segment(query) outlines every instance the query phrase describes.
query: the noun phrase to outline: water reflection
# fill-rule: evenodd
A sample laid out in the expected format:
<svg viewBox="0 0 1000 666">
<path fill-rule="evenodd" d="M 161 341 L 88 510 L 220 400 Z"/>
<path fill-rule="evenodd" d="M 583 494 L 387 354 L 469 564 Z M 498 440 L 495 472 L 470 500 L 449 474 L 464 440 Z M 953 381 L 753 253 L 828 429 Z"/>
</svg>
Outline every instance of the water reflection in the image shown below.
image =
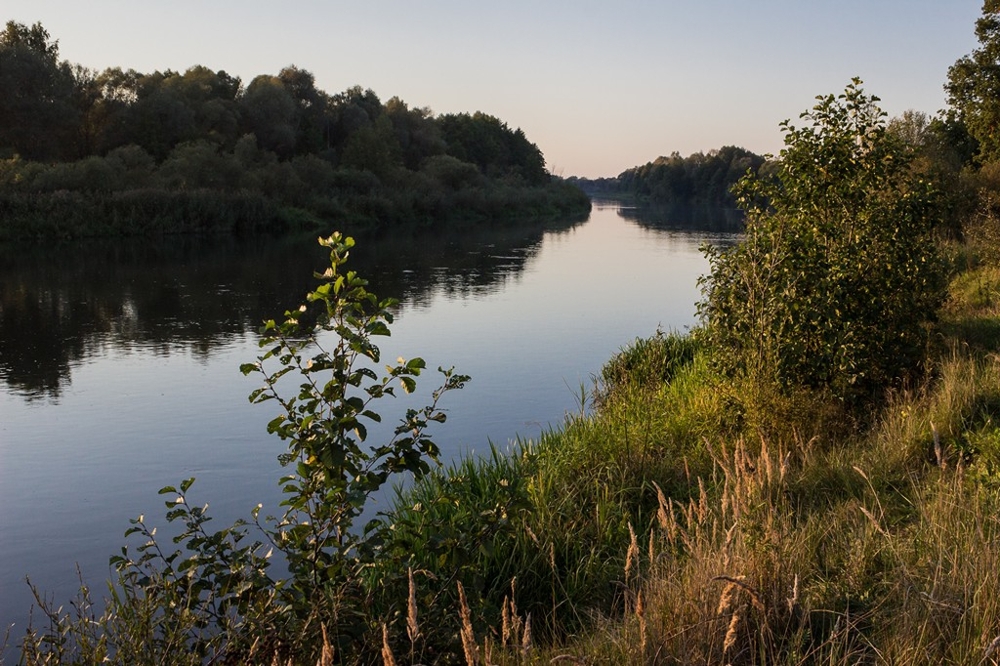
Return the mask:
<svg viewBox="0 0 1000 666">
<path fill-rule="evenodd" d="M 0 377 L 12 391 L 28 400 L 58 400 L 75 366 L 103 350 L 141 348 L 147 353 L 166 355 L 181 349 L 203 358 L 231 338 L 255 331 L 263 319 L 277 317 L 315 284 L 311 273 L 326 266 L 326 253 L 311 236 L 304 238 L 217 238 L 169 237 L 147 241 L 95 241 L 54 248 L 0 248 Z M 479 225 L 462 228 L 397 228 L 381 234 L 359 234 L 350 268 L 371 279 L 373 292 L 419 306 L 437 291 L 458 295 L 489 293 L 515 278 L 537 251 L 545 232 L 565 232 L 577 223 L 573 220 L 545 223 L 520 223 L 494 227 Z"/>
<path fill-rule="evenodd" d="M 717 234 L 734 234 L 743 232 L 743 213 L 738 209 L 709 205 L 697 206 L 678 204 L 659 205 L 644 204 L 640 205 L 618 205 L 618 214 L 623 218 L 646 228 L 661 230 L 697 232 Z"/>
</svg>

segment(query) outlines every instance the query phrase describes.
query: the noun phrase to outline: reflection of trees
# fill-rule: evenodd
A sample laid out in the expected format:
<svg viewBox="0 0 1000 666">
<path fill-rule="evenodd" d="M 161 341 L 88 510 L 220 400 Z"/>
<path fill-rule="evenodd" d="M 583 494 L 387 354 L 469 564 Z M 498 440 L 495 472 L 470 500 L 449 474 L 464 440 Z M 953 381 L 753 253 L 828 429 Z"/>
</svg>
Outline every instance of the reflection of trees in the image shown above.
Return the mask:
<svg viewBox="0 0 1000 666">
<path fill-rule="evenodd" d="M 698 205 L 670 204 L 662 205 L 645 204 L 637 206 L 620 206 L 617 213 L 623 218 L 646 228 L 672 230 L 698 231 L 712 233 L 739 233 L 743 231 L 743 213 L 738 209 L 712 205 Z"/>
<path fill-rule="evenodd" d="M 0 376 L 16 391 L 29 397 L 58 396 L 72 366 L 103 349 L 139 347 L 166 355 L 179 348 L 206 355 L 232 337 L 254 333 L 265 318 L 278 318 L 316 284 L 311 271 L 325 267 L 327 258 L 313 238 L 201 238 L 186 236 L 146 241 L 95 242 L 59 248 L 0 248 Z M 479 225 L 465 229 L 393 228 L 381 234 L 361 234 L 349 268 L 370 279 L 374 293 L 419 303 L 435 290 L 461 295 L 493 289 L 520 272 L 539 246 L 544 233 L 568 229 L 572 221 L 557 223 L 529 223 L 490 229 Z"/>
<path fill-rule="evenodd" d="M 420 304 L 436 291 L 459 297 L 499 290 L 507 279 L 520 273 L 528 259 L 537 252 L 545 232 L 563 232 L 574 226 L 570 220 L 556 223 L 503 224 L 493 228 L 485 228 L 479 223 L 467 227 L 444 230 L 424 227 L 394 228 L 376 239 L 361 235 L 357 237 L 358 244 L 353 253 L 352 268 L 369 278 L 376 293 L 382 296 L 392 295 L 401 301 Z"/>
</svg>

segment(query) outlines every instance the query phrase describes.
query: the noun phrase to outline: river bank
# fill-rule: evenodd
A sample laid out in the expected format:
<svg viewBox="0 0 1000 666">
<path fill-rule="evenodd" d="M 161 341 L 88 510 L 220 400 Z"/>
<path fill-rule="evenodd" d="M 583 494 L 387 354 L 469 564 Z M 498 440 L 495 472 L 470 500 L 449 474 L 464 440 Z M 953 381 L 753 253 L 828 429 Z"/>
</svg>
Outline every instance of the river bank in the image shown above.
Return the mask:
<svg viewBox="0 0 1000 666">
<path fill-rule="evenodd" d="M 336 189 L 331 183 L 323 192 L 312 192 L 297 198 L 254 190 L 175 189 L 156 187 L 110 191 L 73 190 L 33 191 L 24 186 L 12 191 L 0 187 L 0 242 L 12 243 L 66 241 L 84 238 L 156 237 L 168 234 L 237 234 L 327 232 L 334 226 L 375 230 L 391 227 L 474 223 L 486 226 L 510 225 L 528 218 L 544 220 L 586 216 L 590 209 L 589 198 L 573 186 L 558 182 L 537 186 L 480 183 L 453 189 L 426 187 L 412 189 L 397 185 L 385 188 L 376 179 L 362 190 Z"/>
<path fill-rule="evenodd" d="M 1000 275 L 991 259 L 999 250 L 974 231 L 966 244 L 944 245 L 953 270 L 947 303 L 940 312 L 928 381 L 897 391 L 863 424 L 821 392 L 783 395 L 729 382 L 712 372 L 703 348 L 688 336 L 660 335 L 637 342 L 604 366 L 592 413 L 570 415 L 564 424 L 506 454 L 461 461 L 401 497 L 391 515 L 413 572 L 413 584 L 381 570 L 377 606 L 398 609 L 386 643 L 399 659 L 411 649 L 417 660 L 443 659 L 442 648 L 460 651 L 465 616 L 480 651 L 490 651 L 492 664 L 574 657 L 643 664 L 652 650 L 693 663 L 751 651 L 776 659 L 795 654 L 851 664 L 875 651 L 905 660 L 908 653 L 965 663 L 984 654 L 1000 611 L 992 585 L 1000 529 L 995 471 L 1000 463 L 996 426 L 1000 373 L 993 355 L 1000 346 L 995 330 Z M 416 598 L 416 640 L 406 636 L 407 597 Z M 376 653 L 382 625 L 371 626 Z M 386 552 L 384 562 L 399 561 L 400 552 Z M 464 602 L 453 582 L 464 581 Z"/>
<path fill-rule="evenodd" d="M 592 415 L 570 417 L 564 425 L 521 447 L 517 455 L 461 464 L 400 500 L 397 520 L 413 532 L 423 585 L 445 574 L 431 535 L 449 525 L 469 562 L 450 558 L 448 571 L 465 571 L 464 581 L 484 581 L 470 601 L 479 648 L 496 663 L 545 663 L 555 658 L 631 663 L 714 663 L 723 659 L 770 663 L 806 660 L 848 664 L 876 657 L 890 663 L 974 663 L 991 654 L 1000 613 L 993 571 L 1000 556 L 998 401 L 1000 397 L 996 295 L 1000 288 L 993 220 L 969 229 L 967 242 L 942 244 L 952 270 L 947 301 L 939 313 L 925 382 L 896 389 L 868 415 L 859 419 L 825 391 L 782 393 L 727 380 L 712 372 L 705 349 L 689 337 L 660 336 L 636 342 L 604 367 Z M 429 620 L 462 631 L 461 599 L 453 595 L 447 610 Z M 529 622 L 533 652 L 522 652 Z M 404 653 L 411 644 L 404 634 L 396 645 Z"/>
</svg>

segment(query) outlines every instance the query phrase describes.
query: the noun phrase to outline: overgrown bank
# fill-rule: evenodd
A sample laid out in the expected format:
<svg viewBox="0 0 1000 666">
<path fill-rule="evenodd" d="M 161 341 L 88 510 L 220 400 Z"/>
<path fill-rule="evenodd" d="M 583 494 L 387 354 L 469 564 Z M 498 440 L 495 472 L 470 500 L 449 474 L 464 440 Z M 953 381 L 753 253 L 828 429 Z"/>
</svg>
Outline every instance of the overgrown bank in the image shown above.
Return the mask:
<svg viewBox="0 0 1000 666">
<path fill-rule="evenodd" d="M 585 194 L 565 183 L 555 181 L 544 186 L 530 187 L 483 180 L 456 187 L 442 185 L 432 177 L 418 176 L 388 186 L 362 172 L 346 174 L 323 168 L 328 178 L 317 190 L 304 192 L 290 185 L 287 190 L 276 184 L 274 191 L 254 185 L 224 190 L 201 187 L 182 189 L 154 185 L 133 189 L 125 188 L 109 191 L 69 190 L 32 190 L 26 187 L 0 192 L 0 242 L 48 242 L 87 238 L 141 237 L 168 234 L 326 233 L 333 226 L 345 226 L 362 231 L 374 231 L 390 227 L 468 223 L 499 226 L 526 219 L 543 220 L 585 217 L 591 205 Z M 350 177 L 363 182 L 344 186 L 338 182 Z"/>
</svg>

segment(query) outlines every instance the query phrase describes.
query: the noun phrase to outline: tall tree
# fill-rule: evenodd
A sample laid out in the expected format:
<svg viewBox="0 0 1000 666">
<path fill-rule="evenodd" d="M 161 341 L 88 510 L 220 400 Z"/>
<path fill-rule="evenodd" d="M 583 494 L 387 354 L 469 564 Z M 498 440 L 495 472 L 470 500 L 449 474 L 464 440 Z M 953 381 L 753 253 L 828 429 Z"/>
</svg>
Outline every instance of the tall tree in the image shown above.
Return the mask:
<svg viewBox="0 0 1000 666">
<path fill-rule="evenodd" d="M 58 159 L 69 156 L 79 118 L 75 95 L 76 89 L 71 65 L 58 62 L 58 42 L 50 40 L 49 34 L 39 22 L 30 27 L 9 20 L 0 36 L 0 152 L 17 154 L 34 159 Z"/>
<path fill-rule="evenodd" d="M 281 69 L 278 77 L 297 106 L 296 150 L 297 154 L 319 153 L 330 148 L 330 130 L 329 97 L 322 91 L 316 88 L 312 72 L 292 66 Z"/>
<path fill-rule="evenodd" d="M 1000 0 L 984 0 L 983 15 L 976 23 L 976 33 L 980 46 L 969 55 L 960 59 L 949 69 L 946 87 L 950 104 L 968 129 L 969 134 L 979 143 L 979 160 L 985 162 L 1000 160 Z"/>
<path fill-rule="evenodd" d="M 511 130 L 506 123 L 495 117 L 479 112 L 471 115 L 464 113 L 439 116 L 438 123 L 447 147 L 447 153 L 461 160 L 476 164 L 484 174 L 492 177 L 521 179 L 529 185 L 541 185 L 548 181 L 544 158 L 537 146 L 529 141 L 521 129 Z"/>
<path fill-rule="evenodd" d="M 254 133 L 261 148 L 273 152 L 283 158 L 291 158 L 296 146 L 297 130 L 299 122 L 299 107 L 281 79 L 273 76 L 259 75 L 251 82 L 241 100 L 246 131 Z"/>
<path fill-rule="evenodd" d="M 0 44 L 7 47 L 21 47 L 31 51 L 38 55 L 54 62 L 58 61 L 58 40 L 52 41 L 48 32 L 39 22 L 29 27 L 14 21 L 8 21 L 3 32 L 0 36 Z"/>
<path fill-rule="evenodd" d="M 439 127 L 433 119 L 431 110 L 427 108 L 409 108 L 407 104 L 398 97 L 393 97 L 385 105 L 385 113 L 391 121 L 403 154 L 404 164 L 409 170 L 417 170 L 427 158 L 444 152 L 445 146 Z"/>
</svg>

